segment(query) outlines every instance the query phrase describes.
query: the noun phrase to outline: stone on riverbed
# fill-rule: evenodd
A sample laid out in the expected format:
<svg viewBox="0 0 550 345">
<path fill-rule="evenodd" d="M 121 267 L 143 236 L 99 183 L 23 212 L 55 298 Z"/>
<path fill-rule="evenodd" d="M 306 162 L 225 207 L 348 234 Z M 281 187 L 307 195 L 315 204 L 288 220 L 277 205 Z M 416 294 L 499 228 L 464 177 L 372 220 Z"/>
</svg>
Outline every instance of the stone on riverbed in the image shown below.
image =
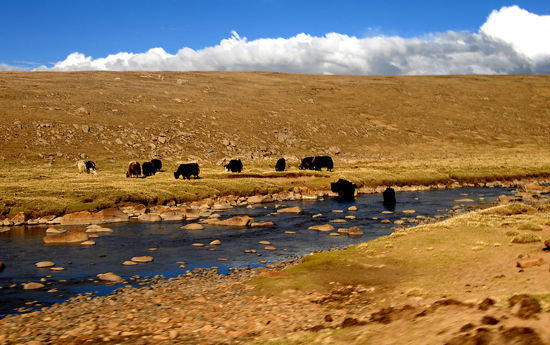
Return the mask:
<svg viewBox="0 0 550 345">
<path fill-rule="evenodd" d="M 70 213 L 56 219 L 57 222 L 64 225 L 95 224 L 103 223 L 124 222 L 129 220 L 129 216 L 118 209 L 114 208 L 109 208 L 96 212 L 80 211 L 78 212 Z"/>
<path fill-rule="evenodd" d="M 347 223 L 347 220 L 345 219 L 334 219 L 329 221 L 332 223 Z"/>
<path fill-rule="evenodd" d="M 131 261 L 138 263 L 147 263 L 153 261 L 153 257 L 151 256 L 140 256 L 138 257 L 133 257 L 132 256 Z"/>
<path fill-rule="evenodd" d="M 150 213 L 148 214 L 144 214 L 137 217 L 138 221 L 145 222 L 159 222 L 163 219 L 158 214 L 154 213 Z"/>
<path fill-rule="evenodd" d="M 181 227 L 181 229 L 186 230 L 203 230 L 204 228 L 204 226 L 198 223 L 189 223 L 191 224 L 187 224 Z"/>
<path fill-rule="evenodd" d="M 348 211 L 356 211 L 359 209 L 355 206 L 350 206 L 349 208 L 348 206 Z"/>
<path fill-rule="evenodd" d="M 63 229 L 59 229 L 54 227 L 49 227 L 46 231 L 47 234 L 61 234 L 66 232 L 67 231 Z"/>
<path fill-rule="evenodd" d="M 92 246 L 96 244 L 96 242 L 92 240 L 89 240 L 85 241 L 81 243 L 80 244 L 80 245 L 85 246 Z"/>
<path fill-rule="evenodd" d="M 210 241 L 210 245 L 214 246 L 218 246 L 221 245 L 221 241 L 219 240 L 215 240 L 211 242 Z"/>
<path fill-rule="evenodd" d="M 264 240 L 262 241 L 257 242 L 262 245 L 271 245 L 271 242 L 269 241 Z"/>
<path fill-rule="evenodd" d="M 307 229 L 312 230 L 323 232 L 330 232 L 334 230 L 334 228 L 332 225 L 328 224 L 322 224 L 324 225 L 319 225 L 311 226 Z"/>
<path fill-rule="evenodd" d="M 112 272 L 106 272 L 108 273 L 103 273 L 97 274 L 98 279 L 105 282 L 118 282 L 122 281 L 122 279 L 119 275 L 115 274 Z"/>
<path fill-rule="evenodd" d="M 68 232 L 68 233 L 48 235 L 43 238 L 44 244 L 66 244 L 83 242 L 88 240 L 88 235 L 84 232 Z"/>
<path fill-rule="evenodd" d="M 247 216 L 236 216 L 234 217 L 219 221 L 215 223 L 216 225 L 227 226 L 244 227 L 248 226 L 254 222 L 254 218 Z"/>
<path fill-rule="evenodd" d="M 31 282 L 23 284 L 23 289 L 26 290 L 31 290 L 40 289 L 44 287 L 46 285 L 39 283 L 34 282 Z"/>
<path fill-rule="evenodd" d="M 163 221 L 180 221 L 184 219 L 185 219 L 185 215 L 183 213 L 176 211 L 169 210 L 171 211 L 166 211 L 161 213 L 160 216 L 161 217 Z"/>
<path fill-rule="evenodd" d="M 270 221 L 266 221 L 262 222 L 253 222 L 251 225 L 251 227 L 262 227 L 275 226 L 275 223 Z"/>
<path fill-rule="evenodd" d="M 297 214 L 302 212 L 301 208 L 297 206 L 293 207 L 283 208 L 277 210 L 277 213 L 288 213 Z"/>
<path fill-rule="evenodd" d="M 43 261 L 35 263 L 35 266 L 38 268 L 47 268 L 55 266 L 55 263 L 51 261 Z"/>
<path fill-rule="evenodd" d="M 53 271 L 62 271 L 66 269 L 63 267 L 51 267 L 50 270 Z"/>
<path fill-rule="evenodd" d="M 133 261 L 127 260 L 128 261 L 124 261 L 122 264 L 122 265 L 127 266 L 131 266 L 138 265 L 138 263 Z"/>
</svg>

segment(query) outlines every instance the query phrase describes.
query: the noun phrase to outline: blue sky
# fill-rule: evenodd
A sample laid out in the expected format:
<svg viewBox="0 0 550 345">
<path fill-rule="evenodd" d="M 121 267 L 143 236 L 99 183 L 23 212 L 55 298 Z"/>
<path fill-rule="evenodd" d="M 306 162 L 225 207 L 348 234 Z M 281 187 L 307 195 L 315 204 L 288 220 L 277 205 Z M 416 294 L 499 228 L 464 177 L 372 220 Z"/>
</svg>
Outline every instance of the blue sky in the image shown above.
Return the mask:
<svg viewBox="0 0 550 345">
<path fill-rule="evenodd" d="M 195 51 L 219 45 L 221 40 L 230 38 L 233 30 L 250 42 L 260 39 L 289 38 L 304 33 L 312 37 L 321 37 L 332 32 L 351 37 L 361 38 L 377 36 L 394 36 L 406 39 L 417 37 L 430 37 L 435 34 L 451 31 L 477 33 L 491 12 L 506 6 L 516 5 L 522 9 L 536 15 L 550 15 L 550 1 L 431 1 L 377 1 L 271 0 L 241 1 L 233 0 L 201 1 L 91 0 L 87 1 L 71 0 L 2 0 L 0 4 L 0 64 L 11 66 L 35 67 L 42 64 L 51 67 L 53 63 L 65 60 L 71 54 L 77 52 L 94 59 L 121 52 L 144 53 L 152 48 L 161 47 L 167 53 L 176 55 L 181 48 L 188 47 Z M 250 68 L 269 69 L 263 62 Z M 213 69 L 224 68 L 217 65 Z"/>
</svg>

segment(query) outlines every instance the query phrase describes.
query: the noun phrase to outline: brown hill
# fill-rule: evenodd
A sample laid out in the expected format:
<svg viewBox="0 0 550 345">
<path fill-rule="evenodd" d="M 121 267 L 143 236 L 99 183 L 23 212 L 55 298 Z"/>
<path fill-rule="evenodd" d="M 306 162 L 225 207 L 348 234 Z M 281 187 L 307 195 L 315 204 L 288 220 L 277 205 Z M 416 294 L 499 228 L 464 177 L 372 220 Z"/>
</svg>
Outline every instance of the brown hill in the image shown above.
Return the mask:
<svg viewBox="0 0 550 345">
<path fill-rule="evenodd" d="M 547 145 L 550 132 L 550 102 L 550 76 L 483 76 L 395 77 L 334 76 L 263 73 L 201 72 L 90 72 L 56 73 L 2 72 L 0 76 L 0 131 L 1 159 L 12 161 L 16 159 L 73 160 L 84 154 L 96 160 L 109 159 L 145 158 L 154 155 L 172 159 L 199 159 L 214 161 L 226 156 L 241 156 L 248 159 L 253 158 L 326 153 L 339 154 L 341 158 L 369 159 L 380 157 L 445 157 L 504 148 Z"/>
</svg>

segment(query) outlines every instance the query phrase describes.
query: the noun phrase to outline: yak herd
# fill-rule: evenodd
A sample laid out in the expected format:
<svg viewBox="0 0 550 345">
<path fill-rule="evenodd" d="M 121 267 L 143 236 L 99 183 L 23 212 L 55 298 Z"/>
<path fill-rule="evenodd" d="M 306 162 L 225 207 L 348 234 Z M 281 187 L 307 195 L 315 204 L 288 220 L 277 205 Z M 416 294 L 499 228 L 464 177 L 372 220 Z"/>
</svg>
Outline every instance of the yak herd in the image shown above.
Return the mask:
<svg viewBox="0 0 550 345">
<path fill-rule="evenodd" d="M 159 159 L 151 159 L 153 160 L 141 163 L 134 161 L 130 161 L 126 174 L 127 178 L 136 177 L 134 178 L 151 176 L 162 170 L 162 161 Z M 299 167 L 300 170 L 320 170 L 325 167 L 328 171 L 332 171 L 334 167 L 333 161 L 330 156 L 316 156 L 303 158 Z M 175 179 L 184 178 L 184 179 L 199 178 L 200 169 L 198 163 L 180 163 L 174 174 Z M 225 158 L 222 163 L 226 171 L 237 173 L 243 172 L 243 162 L 239 159 L 232 159 L 228 162 Z M 97 174 L 96 166 L 93 161 L 88 161 L 80 160 L 76 163 L 79 173 Z M 276 162 L 275 171 L 286 171 L 286 160 L 281 158 Z"/>
<path fill-rule="evenodd" d="M 140 163 L 136 161 L 130 161 L 125 177 L 130 178 L 146 177 L 151 176 L 162 170 L 162 161 L 159 159 L 152 159 L 151 161 Z M 300 170 L 315 170 L 319 171 L 323 168 L 331 172 L 334 168 L 333 159 L 329 156 L 313 156 L 303 158 L 299 167 Z M 331 183 L 331 188 L 332 192 L 338 193 L 339 198 L 343 200 L 354 200 L 357 186 L 351 182 L 340 178 L 337 182 Z M 178 180 L 181 176 L 184 179 L 199 178 L 200 169 L 198 163 L 180 163 L 174 174 L 174 178 Z M 222 163 L 226 171 L 234 173 L 240 173 L 243 169 L 243 162 L 239 159 L 231 159 L 228 163 L 225 158 Z M 86 173 L 96 175 L 96 167 L 94 161 L 85 161 L 81 160 L 77 162 L 77 166 L 79 173 L 88 172 Z M 383 195 L 384 197 L 384 205 L 390 208 L 395 205 L 395 191 L 391 188 L 387 188 Z M 275 171 L 286 171 L 286 161 L 283 157 L 276 161 Z"/>
</svg>

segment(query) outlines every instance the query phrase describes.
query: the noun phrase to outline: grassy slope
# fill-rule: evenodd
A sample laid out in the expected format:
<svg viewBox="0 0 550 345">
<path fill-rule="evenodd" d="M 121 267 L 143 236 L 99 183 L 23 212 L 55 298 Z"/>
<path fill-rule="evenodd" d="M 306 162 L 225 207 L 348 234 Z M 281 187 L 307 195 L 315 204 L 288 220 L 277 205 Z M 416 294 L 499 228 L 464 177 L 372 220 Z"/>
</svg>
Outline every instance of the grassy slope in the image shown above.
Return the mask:
<svg viewBox="0 0 550 345">
<path fill-rule="evenodd" d="M 548 104 L 550 97 L 550 76 L 373 77 L 301 75 L 267 73 L 87 72 L 63 73 L 20 73 L 0 72 L 0 146 L 0 212 L 13 214 L 22 210 L 34 215 L 75 210 L 102 208 L 120 201 L 162 202 L 168 200 L 186 200 L 221 194 L 247 194 L 288 189 L 296 185 L 325 188 L 338 177 L 348 178 L 361 185 L 429 183 L 453 180 L 478 180 L 547 175 L 550 171 Z M 223 157 L 242 157 L 246 172 L 269 174 L 277 158 L 286 155 L 295 173 L 299 158 L 305 155 L 329 153 L 337 148 L 335 173 L 316 176 L 306 173 L 300 178 L 262 178 L 228 179 L 218 164 Z M 126 180 L 123 176 L 129 159 L 148 160 L 153 154 L 163 158 L 168 172 L 146 180 Z M 174 183 L 170 176 L 178 160 L 197 160 L 201 165 L 203 180 Z M 97 178 L 76 175 L 74 163 L 82 153 L 97 163 L 100 172 Z M 90 114 L 81 114 L 76 110 L 84 106 Z"/>
</svg>

